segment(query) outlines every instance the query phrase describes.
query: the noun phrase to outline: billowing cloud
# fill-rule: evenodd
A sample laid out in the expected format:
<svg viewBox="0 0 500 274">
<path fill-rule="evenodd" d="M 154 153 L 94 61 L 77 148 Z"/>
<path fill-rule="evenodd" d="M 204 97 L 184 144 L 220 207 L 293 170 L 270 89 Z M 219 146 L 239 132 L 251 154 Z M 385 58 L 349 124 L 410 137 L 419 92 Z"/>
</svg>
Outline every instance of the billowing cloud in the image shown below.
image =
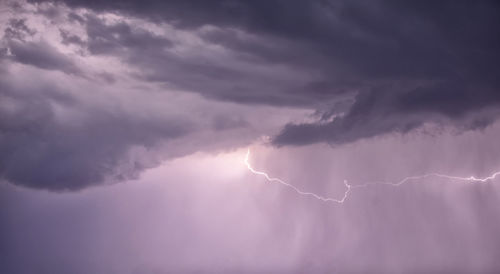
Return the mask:
<svg viewBox="0 0 500 274">
<path fill-rule="evenodd" d="M 319 142 L 326 142 L 332 144 L 342 144 L 393 132 L 406 133 L 429 124 L 438 125 L 451 125 L 460 131 L 465 130 L 481 129 L 491 124 L 500 114 L 498 110 L 500 103 L 500 93 L 491 87 L 482 87 L 467 83 L 452 83 L 446 82 L 423 87 L 419 87 L 404 91 L 400 89 L 396 90 L 391 87 L 384 87 L 366 92 L 362 92 L 357 95 L 354 103 L 348 111 L 342 115 L 328 114 L 322 116 L 323 121 L 316 123 L 288 124 L 273 141 L 275 145 L 302 145 Z"/>
<path fill-rule="evenodd" d="M 200 36 L 164 25 L 170 32 L 162 32 L 155 24 L 139 19 L 131 19 L 118 15 L 76 11 L 57 5 L 6 6 L 18 12 L 5 17 L 4 34 L 1 40 L 0 103 L 0 173 L 1 179 L 21 186 L 59 191 L 73 190 L 135 178 L 144 170 L 158 165 L 165 160 L 197 152 L 227 150 L 246 144 L 295 117 L 303 116 L 306 110 L 230 103 L 228 98 L 217 102 L 203 97 L 218 98 L 229 92 L 221 81 L 211 82 L 211 78 L 236 68 L 235 59 L 227 52 L 211 48 L 218 56 L 202 55 L 189 57 L 197 52 L 199 47 L 209 50 L 212 44 L 203 42 Z M 228 67 L 213 71 L 210 63 L 218 59 L 221 66 L 228 60 Z M 250 76 L 242 85 L 265 86 Z M 254 103 L 265 95 L 263 90 L 257 96 L 245 95 Z M 242 78 L 248 77 L 241 72 L 234 72 Z M 174 40 L 166 34 L 181 36 Z M 198 92 L 204 86 L 207 93 Z M 270 83 L 273 77 L 266 76 Z"/>
<path fill-rule="evenodd" d="M 54 184 L 54 189 L 73 188 L 60 183 L 81 171 L 81 187 L 101 181 L 115 169 L 132 147 L 143 146 L 149 148 L 174 140 L 178 144 L 188 135 L 211 136 L 220 143 L 219 131 L 254 131 L 251 136 L 271 135 L 274 146 L 303 145 L 321 142 L 341 144 L 395 132 L 406 133 L 430 124 L 454 127 L 460 131 L 484 128 L 496 120 L 499 114 L 498 71 L 500 36 L 493 26 L 498 24 L 498 5 L 491 3 L 458 3 L 446 2 L 423 6 L 418 3 L 330 1 L 232 1 L 147 1 L 34 1 L 6 4 L 7 9 L 17 12 L 5 17 L 1 50 L 4 67 L 2 96 L 9 99 L 3 108 L 33 109 L 31 113 L 20 112 L 3 119 L 2 132 L 12 132 L 11 127 L 23 128 L 23 139 L 14 134 L 0 142 L 10 153 L 5 153 L 3 178 L 26 185 L 31 185 L 29 176 L 47 178 L 47 186 Z M 167 101 L 176 93 L 186 96 L 201 95 L 191 109 L 205 108 L 196 115 L 186 112 L 178 119 L 179 111 L 167 114 L 155 107 L 155 119 L 137 114 L 154 103 L 149 91 Z M 276 120 L 257 126 L 253 121 L 260 115 L 248 109 L 264 106 L 315 114 L 299 120 L 293 115 L 274 128 Z M 54 112 L 60 107 L 85 114 L 86 122 L 78 129 L 91 134 L 83 140 L 74 127 L 55 123 Z M 46 84 L 33 84 L 21 96 L 19 83 L 10 79 L 12 74 L 40 73 Z M 44 149 L 33 147 L 38 160 L 32 158 L 31 169 L 13 163 L 29 163 L 12 157 L 22 157 L 19 148 L 34 145 L 41 140 L 50 140 Z M 127 99 L 125 110 L 111 110 L 97 101 L 123 99 L 128 96 L 142 99 L 139 108 Z M 56 83 L 62 78 L 71 83 L 83 83 L 81 87 L 66 87 Z M 71 166 L 60 171 L 50 159 L 57 159 Z M 249 140 L 248 136 L 227 142 L 233 144 Z M 60 155 L 73 155 L 69 161 Z M 223 104 L 222 111 L 213 111 Z M 255 130 L 259 126 L 269 131 Z"/>
<path fill-rule="evenodd" d="M 25 64 L 30 65 L 44 69 L 59 70 L 68 73 L 78 73 L 79 70 L 75 64 L 66 56 L 62 54 L 52 47 L 47 43 L 43 41 L 38 43 L 30 42 L 21 43 L 16 41 L 11 41 L 9 44 L 9 48 L 15 61 Z"/>
<path fill-rule="evenodd" d="M 168 22 L 181 29 L 196 31 L 212 25 L 214 30 L 202 34 L 203 39 L 217 44 L 241 58 L 249 58 L 266 66 L 283 66 L 298 72 L 278 82 L 279 76 L 269 72 L 273 80 L 268 80 L 256 71 L 241 70 L 241 64 L 230 64 L 236 60 L 209 60 L 198 57 L 194 60 L 176 55 L 155 52 L 133 59 L 134 62 L 153 65 L 155 73 L 148 75 L 151 80 L 173 82 L 177 85 L 219 100 L 228 100 L 243 103 L 269 103 L 277 105 L 302 105 L 328 113 L 335 112 L 339 98 L 349 97 L 355 102 L 343 115 L 327 123 L 320 121 L 303 124 L 288 124 L 274 140 L 277 145 L 304 144 L 319 142 L 341 143 L 393 132 L 404 132 L 428 123 L 450 124 L 462 129 L 471 129 L 489 124 L 497 118 L 498 113 L 489 109 L 498 107 L 498 69 L 500 37 L 497 29 L 490 27 L 500 24 L 497 14 L 500 7 L 492 2 L 470 3 L 443 2 L 423 5 L 417 1 L 402 4 L 395 1 L 366 2 L 338 1 L 265 1 L 187 1 L 149 1 L 145 4 L 134 1 L 105 1 L 93 2 L 70 0 L 61 2 L 73 7 L 82 7 L 103 12 L 117 12 L 157 22 Z M 189 76 L 179 77 L 181 71 L 189 71 Z M 175 64 L 176 70 L 171 72 L 169 64 Z M 315 75 L 313 79 L 296 75 Z"/>
<path fill-rule="evenodd" d="M 108 109 L 92 107 L 81 102 L 75 97 L 64 92 L 54 85 L 40 82 L 34 85 L 20 83 L 15 79 L 7 79 L 9 75 L 1 75 L 0 80 L 1 89 L 0 118 L 1 141 L 0 146 L 0 173 L 4 179 L 24 186 L 57 190 L 75 190 L 94 184 L 134 177 L 140 171 L 153 164 L 129 155 L 134 149 L 145 150 L 151 149 L 160 141 L 185 135 L 189 130 L 189 124 L 182 120 L 133 117 L 115 108 Z"/>
</svg>

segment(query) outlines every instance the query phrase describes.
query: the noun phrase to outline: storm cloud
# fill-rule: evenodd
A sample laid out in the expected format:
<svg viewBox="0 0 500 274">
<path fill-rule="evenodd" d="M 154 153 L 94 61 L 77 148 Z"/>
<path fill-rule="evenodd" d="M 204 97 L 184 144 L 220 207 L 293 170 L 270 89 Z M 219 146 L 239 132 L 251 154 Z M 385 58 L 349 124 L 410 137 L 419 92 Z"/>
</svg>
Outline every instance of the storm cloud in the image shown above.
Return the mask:
<svg viewBox="0 0 500 274">
<path fill-rule="evenodd" d="M 0 83 L 0 133 L 0 175 L 3 180 L 20 186 L 55 191 L 76 191 L 92 186 L 112 183 L 138 177 L 145 170 L 160 165 L 163 161 L 201 151 L 217 151 L 231 149 L 252 140 L 305 111 L 265 107 L 279 102 L 280 95 L 265 95 L 270 91 L 269 86 L 254 95 L 240 91 L 234 98 L 229 96 L 236 86 L 224 83 L 231 79 L 240 79 L 245 90 L 261 89 L 269 83 L 277 88 L 290 77 L 285 68 L 273 75 L 266 75 L 273 70 L 261 65 L 248 65 L 213 43 L 205 42 L 203 37 L 219 30 L 209 30 L 202 33 L 193 33 L 177 29 L 169 25 L 159 25 L 169 30 L 165 33 L 150 21 L 91 11 L 74 11 L 65 6 L 49 4 L 36 5 L 8 3 L 5 9 L 13 12 L 1 17 L 5 21 L 0 47 L 1 58 Z M 255 123 L 270 112 L 277 116 L 265 123 Z M 304 98 L 291 98 L 294 105 L 303 104 Z M 240 65 L 246 66 L 227 76 Z M 268 103 L 261 102 L 265 98 L 270 98 Z"/>
<path fill-rule="evenodd" d="M 110 84 L 123 76 L 141 83 L 154 83 L 169 89 L 194 92 L 212 100 L 249 105 L 266 105 L 315 110 L 312 120 L 288 123 L 271 139 L 274 146 L 303 145 L 321 142 L 340 144 L 392 133 L 407 133 L 429 124 L 453 127 L 459 131 L 485 128 L 497 119 L 500 100 L 498 73 L 500 37 L 497 28 L 499 6 L 493 2 L 444 2 L 422 5 L 417 2 L 400 3 L 395 1 L 374 2 L 340 1 L 213 1 L 149 1 L 145 3 L 134 1 L 30 1 L 39 17 L 58 23 L 59 47 L 21 16 L 9 19 L 2 41 L 4 62 L 25 64 L 44 70 L 54 70 L 85 79 L 100 79 Z M 4 178 L 29 185 L 27 175 L 61 181 L 80 170 L 89 177 L 81 181 L 102 181 L 102 165 L 114 166 L 127 147 L 151 143 L 183 134 L 182 126 L 168 127 L 109 114 L 107 110 L 97 110 L 94 114 L 96 123 L 89 123 L 88 131 L 98 135 L 78 142 L 89 142 L 81 152 L 65 129 L 51 123 L 52 111 L 47 98 L 19 99 L 25 107 L 31 109 L 30 124 L 22 124 L 35 140 L 64 138 L 65 142 L 45 149 L 51 155 L 76 155 L 74 165 L 59 156 L 51 157 L 65 162 L 69 167 L 56 172 L 58 164 L 45 159 L 43 167 L 33 158 L 33 172 L 16 171 L 15 165 L 4 171 Z M 88 58 L 111 58 L 128 68 L 126 74 L 90 68 L 83 61 Z M 106 132 L 123 132 L 116 143 L 109 147 L 110 152 L 94 158 L 103 160 L 87 164 L 85 155 L 94 150 L 98 156 L 113 137 Z M 2 145 L 7 148 L 20 147 L 12 142 L 23 138 L 3 138 Z M 7 73 L 3 77 L 4 95 L 15 93 L 6 81 Z M 23 10 L 22 5 L 11 4 L 14 9 Z M 10 132 L 10 126 L 3 126 L 3 132 Z M 15 161 L 7 155 L 5 163 Z M 90 172 L 80 167 L 90 166 Z M 21 115 L 17 122 L 26 120 Z"/>
<path fill-rule="evenodd" d="M 244 58 L 269 66 L 284 66 L 297 72 L 298 78 L 292 76 L 282 81 L 276 75 L 270 80 L 254 71 L 244 71 L 230 60 L 211 60 L 182 58 L 178 60 L 176 55 L 151 50 L 148 55 L 134 56 L 129 62 L 153 66 L 154 73 L 147 73 L 148 79 L 168 82 L 218 100 L 315 108 L 323 113 L 334 113 L 339 99 L 351 98 L 351 105 L 339 117 L 327 117 L 328 122 L 321 121 L 287 125 L 274 139 L 275 145 L 298 145 L 319 142 L 342 143 L 394 132 L 406 132 L 428 123 L 451 125 L 465 131 L 486 126 L 498 118 L 497 108 L 499 101 L 498 89 L 500 33 L 494 26 L 499 25 L 498 13 L 500 6 L 494 2 L 442 1 L 430 4 L 413 1 L 403 3 L 396 1 L 234 1 L 150 1 L 145 3 L 134 1 L 60 1 L 72 7 L 82 7 L 103 12 L 117 12 L 158 22 L 167 22 L 181 29 L 196 31 L 211 25 L 216 29 L 207 31 L 201 37 L 237 54 L 237 60 Z M 190 77 L 178 77 L 189 71 Z"/>
<path fill-rule="evenodd" d="M 24 85 L 8 79 L 3 75 L 0 79 L 1 90 L 0 119 L 1 140 L 0 145 L 0 173 L 4 179 L 24 186 L 54 190 L 77 190 L 90 185 L 102 183 L 106 181 L 119 181 L 136 176 L 138 172 L 152 164 L 139 159 L 127 161 L 131 149 L 136 148 L 150 149 L 159 141 L 184 135 L 189 131 L 189 125 L 178 120 L 169 121 L 132 117 L 115 109 L 97 109 L 83 105 L 80 101 L 49 84 L 38 86 Z M 80 118 L 62 120 L 61 115 L 84 115 Z"/>
<path fill-rule="evenodd" d="M 249 105 L 267 105 L 277 107 L 291 107 L 314 111 L 312 118 L 283 125 L 282 129 L 270 133 L 274 146 L 303 145 L 321 142 L 336 145 L 392 133 L 407 133 L 430 124 L 454 128 L 459 131 L 481 129 L 498 119 L 500 98 L 498 75 L 500 37 L 497 27 L 499 6 L 493 2 L 442 2 L 425 5 L 415 2 L 400 3 L 396 1 L 371 2 L 345 1 L 167 1 L 29 1 L 35 4 L 29 9 L 10 3 L 22 15 L 8 19 L 2 42 L 3 64 L 23 64 L 47 71 L 54 70 L 78 78 L 110 84 L 124 77 L 141 85 L 156 85 L 162 89 L 193 92 L 211 100 Z M 54 146 L 50 142 L 46 150 L 51 159 L 61 159 L 69 168 L 56 168 L 59 164 L 43 158 L 44 166 L 32 158 L 32 172 L 17 171 L 15 164 L 2 172 L 8 180 L 30 185 L 28 176 L 45 178 L 49 181 L 64 181 L 79 170 L 84 173 L 82 182 L 103 181 L 103 166 L 114 166 L 127 148 L 136 145 L 149 145 L 183 134 L 186 130 L 177 123 L 171 130 L 168 122 L 153 122 L 124 117 L 99 109 L 92 113 L 87 129 L 95 136 L 81 140 L 83 149 L 66 129 L 54 124 L 50 100 L 33 91 L 28 98 L 16 97 L 26 109 L 31 109 L 29 124 L 25 122 L 22 127 L 35 140 L 66 140 Z M 30 13 L 59 26 L 49 35 L 27 21 Z M 2 139 L 2 146 L 11 149 L 22 146 L 17 136 Z M 12 84 L 6 83 L 10 71 L 3 76 L 3 96 L 14 93 Z M 111 72 L 105 60 L 112 60 L 120 71 Z M 5 163 L 16 162 L 9 156 L 14 152 L 4 154 Z M 88 60 L 103 60 L 99 65 L 88 66 Z M 73 164 L 60 155 L 75 155 Z M 87 160 L 89 152 L 102 161 Z M 3 125 L 3 132 L 11 132 L 12 125 Z M 120 136 L 112 146 L 107 145 L 115 136 Z M 16 123 L 26 120 L 23 112 Z M 105 145 L 111 153 L 103 153 Z M 57 94 L 71 98 L 62 91 Z"/>
</svg>

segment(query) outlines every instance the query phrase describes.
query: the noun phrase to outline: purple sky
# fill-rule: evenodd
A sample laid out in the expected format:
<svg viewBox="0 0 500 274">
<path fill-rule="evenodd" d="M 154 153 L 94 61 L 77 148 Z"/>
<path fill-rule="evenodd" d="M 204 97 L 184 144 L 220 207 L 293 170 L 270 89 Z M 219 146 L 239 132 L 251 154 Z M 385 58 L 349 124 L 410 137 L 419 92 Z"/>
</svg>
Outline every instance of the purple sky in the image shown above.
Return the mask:
<svg viewBox="0 0 500 274">
<path fill-rule="evenodd" d="M 500 176 L 494 175 L 500 171 L 500 29 L 500 5 L 493 1 L 340 1 L 219 0 L 159 1 L 9 0 L 0 2 L 0 273 L 14 274 L 273 273 L 500 273 Z M 251 172 L 244 160 L 250 149 Z M 399 185 L 394 185 L 410 176 L 418 176 Z M 269 182 L 263 174 L 277 179 Z"/>
</svg>

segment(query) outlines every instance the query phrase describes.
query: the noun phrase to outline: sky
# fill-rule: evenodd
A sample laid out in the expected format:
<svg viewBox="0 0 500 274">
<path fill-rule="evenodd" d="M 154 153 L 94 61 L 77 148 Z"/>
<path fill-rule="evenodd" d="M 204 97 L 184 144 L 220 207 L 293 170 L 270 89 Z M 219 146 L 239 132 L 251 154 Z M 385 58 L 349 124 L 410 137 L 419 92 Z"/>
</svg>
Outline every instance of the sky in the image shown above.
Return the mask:
<svg viewBox="0 0 500 274">
<path fill-rule="evenodd" d="M 494 1 L 217 0 L 210 1 L 110 0 L 6 0 L 0 2 L 0 274 L 60 274 L 269 273 L 498 273 L 500 252 L 500 75 L 500 4 Z"/>
</svg>

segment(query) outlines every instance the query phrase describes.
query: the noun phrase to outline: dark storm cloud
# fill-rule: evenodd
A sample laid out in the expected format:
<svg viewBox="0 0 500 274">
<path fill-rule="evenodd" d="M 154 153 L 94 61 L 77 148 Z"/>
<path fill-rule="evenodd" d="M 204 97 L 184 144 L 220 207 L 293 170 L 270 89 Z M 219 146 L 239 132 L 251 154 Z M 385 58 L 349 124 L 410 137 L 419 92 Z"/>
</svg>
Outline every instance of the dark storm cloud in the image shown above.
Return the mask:
<svg viewBox="0 0 500 274">
<path fill-rule="evenodd" d="M 107 22 L 103 19 L 89 14 L 86 19 L 85 28 L 88 38 L 87 42 L 80 45 L 90 53 L 96 55 L 111 55 L 119 58 L 129 64 L 139 69 L 135 76 L 143 81 L 164 83 L 179 89 L 197 92 L 206 97 L 224 101 L 230 101 L 251 104 L 255 103 L 275 105 L 312 105 L 325 97 L 318 92 L 318 96 L 308 97 L 303 95 L 304 90 L 316 85 L 316 89 L 321 89 L 321 85 L 317 85 L 317 81 L 311 80 L 305 82 L 294 79 L 293 75 L 274 71 L 268 67 L 269 61 L 261 55 L 250 51 L 244 52 L 237 46 L 249 42 L 261 48 L 262 53 L 268 56 L 281 52 L 288 46 L 282 43 L 278 46 L 268 45 L 264 43 L 279 41 L 261 39 L 255 36 L 253 41 L 248 41 L 249 37 L 239 38 L 232 37 L 237 33 L 231 31 L 211 30 L 206 30 L 200 35 L 207 41 L 220 43 L 215 37 L 227 37 L 228 43 L 222 43 L 225 51 L 215 51 L 218 56 L 202 52 L 193 52 L 193 54 L 182 54 L 183 45 L 162 36 L 157 35 L 139 26 L 133 26 L 125 21 Z M 285 60 L 284 56 L 291 56 L 298 53 L 288 49 L 283 57 L 279 57 L 281 64 Z M 230 39 L 234 41 L 234 52 L 226 49 L 231 49 L 228 45 Z M 69 39 L 68 33 L 62 33 L 63 41 Z M 175 47 L 181 48 L 181 54 Z"/>
<path fill-rule="evenodd" d="M 99 11 L 112 11 L 157 21 L 164 20 L 184 29 L 195 29 L 204 25 L 214 25 L 223 30 L 206 34 L 204 38 L 264 64 L 280 64 L 303 69 L 305 74 L 314 73 L 319 76 L 317 80 L 289 85 L 264 81 L 262 87 L 249 84 L 257 79 L 234 68 L 226 69 L 212 63 L 198 64 L 187 58 L 180 59 L 167 55 L 159 56 L 153 52 L 131 60 L 150 64 L 155 72 L 161 71 L 171 62 L 178 68 L 174 77 L 167 77 L 173 73 L 148 75 L 151 80 L 168 81 L 213 98 L 244 103 L 264 103 L 278 105 L 300 105 L 312 107 L 346 92 L 357 92 L 356 101 L 343 117 L 327 123 L 322 122 L 300 125 L 287 125 L 274 142 L 279 145 L 290 144 L 304 144 L 324 141 L 333 143 L 354 141 L 358 139 L 396 131 L 408 131 L 427 122 L 446 121 L 454 123 L 465 129 L 487 124 L 497 118 L 496 114 L 486 117 L 474 117 L 478 114 L 499 106 L 499 90 L 500 34 L 496 26 L 500 25 L 500 5 L 493 1 L 442 1 L 433 3 L 416 1 L 265 1 L 90 1 L 68 0 L 63 2 L 73 7 L 85 7 Z M 243 30 L 263 40 L 259 43 L 239 37 L 231 28 Z M 461 121 L 482 120 L 476 123 L 460 125 Z M 181 77 L 185 71 L 191 77 Z M 322 109 L 328 113 L 337 111 Z M 235 84 L 227 85 L 228 80 Z"/>
<path fill-rule="evenodd" d="M 150 149 L 161 141 L 181 136 L 188 132 L 190 125 L 180 120 L 160 120 L 134 117 L 113 109 L 99 109 L 86 107 L 71 96 L 52 85 L 40 84 L 35 88 L 20 87 L 7 79 L 9 75 L 1 75 L 0 80 L 0 141 L 0 177 L 15 184 L 29 187 L 61 191 L 66 190 L 75 190 L 109 181 L 122 180 L 133 177 L 153 163 L 131 157 L 127 154 L 135 147 Z M 55 106 L 73 111 L 85 113 L 83 120 L 60 121 Z"/>
<path fill-rule="evenodd" d="M 31 29 L 26 26 L 26 20 L 25 18 L 21 19 L 15 19 L 15 18 L 9 20 L 8 25 L 4 32 L 5 37 L 10 39 L 14 38 L 18 39 L 22 39 L 29 35 L 33 35 L 37 32 Z"/>
<path fill-rule="evenodd" d="M 53 70 L 58 70 L 66 73 L 81 74 L 80 70 L 73 60 L 45 41 L 39 41 L 35 42 L 26 40 L 37 33 L 26 25 L 26 19 L 14 19 L 9 20 L 2 39 L 5 44 L 2 50 L 3 53 L 1 57 L 7 57 L 22 64 L 29 65 L 42 69 Z M 8 57 L 6 51 L 7 47 L 10 53 Z"/>
<path fill-rule="evenodd" d="M 328 142 L 332 144 L 342 144 L 391 132 L 405 133 L 431 122 L 438 125 L 449 124 L 453 125 L 460 130 L 468 130 L 482 128 L 493 123 L 499 114 L 498 107 L 500 103 L 500 93 L 493 88 L 458 82 L 446 82 L 427 86 L 419 87 L 406 91 L 389 87 L 384 87 L 366 92 L 359 93 L 351 107 L 346 114 L 335 117 L 330 121 L 311 124 L 288 124 L 283 130 L 273 141 L 275 145 L 285 145 L 289 144 L 302 145 L 317 142 Z M 321 119 L 326 120 L 337 113 L 326 113 Z"/>
<path fill-rule="evenodd" d="M 94 16 L 88 16 L 87 21 L 87 33 L 89 41 L 87 47 L 91 54 L 105 54 L 116 53 L 120 50 L 136 51 L 140 51 L 144 54 L 150 52 L 161 51 L 172 44 L 170 40 L 157 36 L 143 29 L 139 28 L 134 29 L 129 25 L 123 22 L 110 25 L 106 25 L 103 21 Z"/>
<path fill-rule="evenodd" d="M 10 20 L 4 32 L 2 55 L 9 62 L 16 62 L 48 71 L 55 70 L 87 79 L 100 75 L 110 83 L 119 79 L 105 71 L 93 71 L 78 62 L 78 58 L 112 56 L 131 69 L 130 74 L 116 76 L 132 77 L 140 82 L 159 83 L 170 89 L 191 91 L 215 100 L 235 102 L 242 104 L 260 104 L 317 109 L 318 122 L 286 125 L 280 134 L 272 140 L 275 145 L 300 145 L 321 142 L 340 144 L 393 132 L 408 132 L 428 123 L 449 124 L 464 130 L 484 127 L 495 121 L 499 114 L 500 97 L 498 89 L 500 35 L 494 26 L 499 25 L 498 4 L 487 2 L 441 2 L 430 5 L 408 2 L 403 5 L 398 2 L 310 1 L 119 1 L 66 1 L 69 7 L 84 7 L 92 9 L 84 13 L 65 11 L 56 5 L 39 9 L 53 12 L 37 14 L 47 17 L 57 13 L 57 20 L 69 20 L 72 24 L 58 26 L 61 43 L 81 48 L 81 56 L 64 54 L 51 40 L 33 39 L 37 32 L 21 18 Z M 7 72 L 2 79 L 2 96 L 17 107 L 7 106 L 2 111 L 2 176 L 12 182 L 28 186 L 52 189 L 79 189 L 91 184 L 103 182 L 119 167 L 132 147 L 139 146 L 150 148 L 163 140 L 181 136 L 189 130 L 180 122 L 153 121 L 102 109 L 79 109 L 84 113 L 88 112 L 88 123 L 74 127 L 57 122 L 53 104 L 79 108 L 64 91 L 48 93 L 28 90 L 23 94 L 19 88 L 7 81 Z M 178 36 L 152 32 L 146 25 L 129 20 L 138 17 L 155 24 L 167 22 Z M 245 126 L 246 117 L 232 119 L 216 118 L 212 128 L 219 130 Z M 117 176 L 125 177 L 143 169 L 145 164 L 138 164 Z M 113 21 L 98 12 L 114 11 Z"/>
<path fill-rule="evenodd" d="M 62 40 L 62 43 L 67 45 L 68 44 L 73 44 L 81 46 L 85 44 L 85 43 L 82 39 L 82 38 L 76 35 L 72 34 L 68 31 L 63 29 L 59 29 Z"/>
<path fill-rule="evenodd" d="M 20 63 L 37 67 L 43 69 L 54 70 L 58 70 L 66 73 L 79 74 L 80 70 L 70 57 L 68 57 L 44 41 L 38 42 L 24 42 L 13 40 L 8 42 L 8 45 L 13 57 L 11 58 Z"/>
</svg>

